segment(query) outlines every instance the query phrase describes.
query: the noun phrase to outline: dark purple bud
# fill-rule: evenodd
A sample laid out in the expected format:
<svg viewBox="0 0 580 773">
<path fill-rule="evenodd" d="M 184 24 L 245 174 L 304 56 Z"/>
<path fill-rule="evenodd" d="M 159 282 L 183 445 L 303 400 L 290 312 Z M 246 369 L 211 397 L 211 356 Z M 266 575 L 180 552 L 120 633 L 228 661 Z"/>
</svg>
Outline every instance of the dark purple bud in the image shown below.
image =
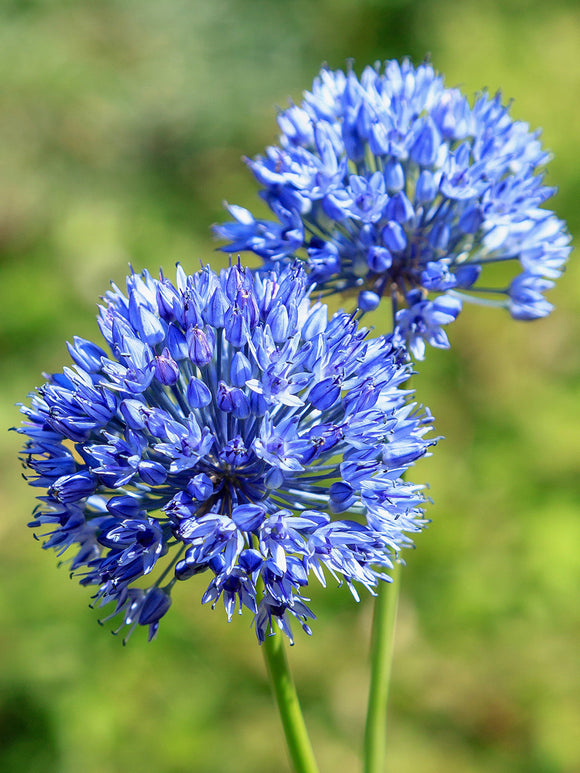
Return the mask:
<svg viewBox="0 0 580 773">
<path fill-rule="evenodd" d="M 243 390 L 235 387 L 231 389 L 232 412 L 235 417 L 239 419 L 245 419 L 249 417 L 251 412 L 249 399 Z"/>
<path fill-rule="evenodd" d="M 266 412 L 268 407 L 265 399 L 262 394 L 252 391 L 249 396 L 250 406 L 250 410 L 252 415 L 259 417 L 263 416 Z"/>
<path fill-rule="evenodd" d="M 413 219 L 415 215 L 415 212 L 411 203 L 403 191 L 393 196 L 386 205 L 385 212 L 386 219 L 396 221 L 402 224 L 406 223 Z"/>
<path fill-rule="evenodd" d="M 103 518 L 99 523 L 100 529 L 98 536 L 98 541 L 102 546 L 114 548 L 120 546 L 127 547 L 134 539 L 134 533 L 125 529 L 126 522 L 121 522 L 117 517 Z"/>
<path fill-rule="evenodd" d="M 192 377 L 188 385 L 187 392 L 187 400 L 191 408 L 199 408 L 207 406 L 211 403 L 211 392 L 205 383 L 196 377 Z"/>
<path fill-rule="evenodd" d="M 247 418 L 250 414 L 250 404 L 248 398 L 242 390 L 236 387 L 229 387 L 225 382 L 220 381 L 217 388 L 216 400 L 218 407 L 223 411 L 227 413 L 232 413 L 238 418 L 242 419 Z"/>
<path fill-rule="evenodd" d="M 422 127 L 411 149 L 410 155 L 412 160 L 420 166 L 425 167 L 430 167 L 435 163 L 441 142 L 441 137 L 432 119 L 427 118 L 424 122 Z"/>
<path fill-rule="evenodd" d="M 232 395 L 233 389 L 227 385 L 224 381 L 219 381 L 216 394 L 216 402 L 221 411 L 228 413 L 232 412 L 234 406 Z"/>
<path fill-rule="evenodd" d="M 398 222 L 390 221 L 382 230 L 382 236 L 385 246 L 392 252 L 399 252 L 405 249 L 407 242 L 407 238 L 404 230 Z"/>
<path fill-rule="evenodd" d="M 180 297 L 178 293 L 171 283 L 165 280 L 159 282 L 156 288 L 156 297 L 157 305 L 161 317 L 167 321 L 174 319 L 176 309 L 180 311 Z"/>
<path fill-rule="evenodd" d="M 243 531 L 250 532 L 257 530 L 264 520 L 266 515 L 264 508 L 257 505 L 242 505 L 235 508 L 232 512 L 231 518 L 239 529 Z"/>
<path fill-rule="evenodd" d="M 80 500 L 94 493 L 96 486 L 96 479 L 90 472 L 79 472 L 71 475 L 62 476 L 56 480 L 49 490 L 49 494 L 55 497 L 58 501 L 66 504 Z"/>
<path fill-rule="evenodd" d="M 365 144 L 359 133 L 351 122 L 344 121 L 342 125 L 342 137 L 347 153 L 348 158 L 355 162 L 359 162 L 364 159 L 365 151 Z"/>
<path fill-rule="evenodd" d="M 340 396 L 340 386 L 334 378 L 327 378 L 315 385 L 311 390 L 308 396 L 309 402 L 316 408 L 320 410 L 325 410 L 331 407 Z"/>
<path fill-rule="evenodd" d="M 108 511 L 113 515 L 118 517 L 135 518 L 141 510 L 141 504 L 139 500 L 134 497 L 128 496 L 113 496 L 108 501 L 106 505 Z"/>
<path fill-rule="evenodd" d="M 173 358 L 172 358 L 168 348 L 166 347 L 160 356 L 156 356 L 154 360 L 155 375 L 159 382 L 167 386 L 175 385 L 179 378 L 179 367 Z"/>
<path fill-rule="evenodd" d="M 322 453 L 335 446 L 342 436 L 342 432 L 339 426 L 331 424 L 322 424 L 314 427 L 309 431 L 305 439 L 308 441 L 308 448 L 303 452 L 301 460 L 302 464 L 308 464 Z"/>
<path fill-rule="evenodd" d="M 280 343 L 286 340 L 288 328 L 288 313 L 286 307 L 283 305 L 277 305 L 269 312 L 266 322 L 270 327 L 273 339 L 276 343 Z"/>
<path fill-rule="evenodd" d="M 471 207 L 464 211 L 459 220 L 458 227 L 463 233 L 470 234 L 475 234 L 479 229 L 483 221 L 483 216 L 479 207 Z"/>
<path fill-rule="evenodd" d="M 370 270 L 378 274 L 382 273 L 392 266 L 392 256 L 388 249 L 378 246 L 372 246 L 367 253 L 367 260 Z"/>
<path fill-rule="evenodd" d="M 284 482 L 284 476 L 283 472 L 279 469 L 275 467 L 271 467 L 266 473 L 264 480 L 265 484 L 268 489 L 278 489 Z"/>
<path fill-rule="evenodd" d="M 172 418 L 164 411 L 159 409 L 150 409 L 145 420 L 145 425 L 147 429 L 154 437 L 161 438 L 166 437 L 168 427 L 172 426 L 173 422 Z"/>
<path fill-rule="evenodd" d="M 139 615 L 138 622 L 141 625 L 150 625 L 157 622 L 164 616 L 171 606 L 171 598 L 168 593 L 161 589 L 155 587 L 147 592 Z"/>
<path fill-rule="evenodd" d="M 237 265 L 232 265 L 227 271 L 226 286 L 226 290 L 228 297 L 234 300 L 237 295 L 239 290 L 247 286 L 246 268 Z"/>
<path fill-rule="evenodd" d="M 179 361 L 187 359 L 189 355 L 187 341 L 182 331 L 174 325 L 170 324 L 168 329 L 167 340 L 167 347 L 174 360 Z"/>
<path fill-rule="evenodd" d="M 415 198 L 419 203 L 426 204 L 434 200 L 437 194 L 437 183 L 434 174 L 428 170 L 422 170 L 417 180 L 415 190 Z"/>
<path fill-rule="evenodd" d="M 212 495 L 214 488 L 212 481 L 205 473 L 200 473 L 190 479 L 186 487 L 186 491 L 190 494 L 192 498 L 198 501 L 205 501 Z"/>
<path fill-rule="evenodd" d="M 120 407 L 120 411 L 129 428 L 136 430 L 144 429 L 146 425 L 146 420 L 150 412 L 150 411 L 144 403 L 134 399 L 126 399 L 121 402 Z"/>
<path fill-rule="evenodd" d="M 185 295 L 183 303 L 183 310 L 182 323 L 184 328 L 188 329 L 192 327 L 202 327 L 203 323 L 203 319 L 201 311 L 201 306 L 199 298 L 193 291 L 191 287 L 189 287 Z"/>
<path fill-rule="evenodd" d="M 227 341 L 236 347 L 241 347 L 248 341 L 248 328 L 246 323 L 245 316 L 239 306 L 235 305 L 226 312 L 225 317 L 225 334 Z"/>
<path fill-rule="evenodd" d="M 356 389 L 348 392 L 345 397 L 345 407 L 356 406 L 356 411 L 363 411 L 372 408 L 377 402 L 380 392 L 380 388 L 378 388 L 373 379 L 368 379 Z"/>
<path fill-rule="evenodd" d="M 211 361 L 213 354 L 213 336 L 211 333 L 211 328 L 207 328 L 207 333 L 200 327 L 196 325 L 188 329 L 187 334 L 188 350 L 191 361 L 199 367 L 203 367 Z"/>
<path fill-rule="evenodd" d="M 253 292 L 246 288 L 243 288 L 238 291 L 236 298 L 236 304 L 241 309 L 248 326 L 249 330 L 253 330 L 257 323 L 259 318 L 259 311 Z"/>
<path fill-rule="evenodd" d="M 254 549 L 247 549 L 242 551 L 238 559 L 239 566 L 250 574 L 258 569 L 263 564 L 263 559 L 260 553 Z"/>
<path fill-rule="evenodd" d="M 182 521 L 184 524 L 188 519 L 192 519 L 198 508 L 198 503 L 193 501 L 190 495 L 184 491 L 179 491 L 170 501 L 169 503 L 162 508 L 170 519 Z"/>
<path fill-rule="evenodd" d="M 356 500 L 353 489 L 347 483 L 339 481 L 331 484 L 329 491 L 332 509 L 336 512 L 341 512 L 347 510 Z"/>
<path fill-rule="evenodd" d="M 444 223 L 437 223 L 433 226 L 428 239 L 430 244 L 437 250 L 444 252 L 447 250 L 450 236 L 450 230 L 448 225 Z"/>
<path fill-rule="evenodd" d="M 359 293 L 358 300 L 358 306 L 362 311 L 367 312 L 371 311 L 377 308 L 380 302 L 380 296 L 376 293 L 368 290 L 364 290 Z"/>
<path fill-rule="evenodd" d="M 138 472 L 141 479 L 148 485 L 156 486 L 164 483 L 167 477 L 167 471 L 163 465 L 157 462 L 149 461 L 141 461 L 138 466 Z"/>
<path fill-rule="evenodd" d="M 384 171 L 387 192 L 391 195 L 400 191 L 405 187 L 405 176 L 402 165 L 398 161 L 392 160 L 387 163 Z"/>
<path fill-rule="evenodd" d="M 166 325 L 155 313 L 145 306 L 140 304 L 136 299 L 134 295 L 131 295 L 129 306 L 129 310 L 131 322 L 134 328 L 139 334 L 141 339 L 152 346 L 156 345 L 164 341 L 166 333 Z"/>
<path fill-rule="evenodd" d="M 205 311 L 205 317 L 208 324 L 217 329 L 225 327 L 225 314 L 230 305 L 226 297 L 220 287 L 218 286 L 212 295 L 208 305 Z"/>
<path fill-rule="evenodd" d="M 467 289 L 475 283 L 481 273 L 481 266 L 477 265 L 461 265 L 455 273 L 456 283 L 457 288 Z"/>
<path fill-rule="evenodd" d="M 230 368 L 230 380 L 235 387 L 241 387 L 245 386 L 246 381 L 250 379 L 252 375 L 252 367 L 250 361 L 239 351 L 234 354 Z"/>
</svg>

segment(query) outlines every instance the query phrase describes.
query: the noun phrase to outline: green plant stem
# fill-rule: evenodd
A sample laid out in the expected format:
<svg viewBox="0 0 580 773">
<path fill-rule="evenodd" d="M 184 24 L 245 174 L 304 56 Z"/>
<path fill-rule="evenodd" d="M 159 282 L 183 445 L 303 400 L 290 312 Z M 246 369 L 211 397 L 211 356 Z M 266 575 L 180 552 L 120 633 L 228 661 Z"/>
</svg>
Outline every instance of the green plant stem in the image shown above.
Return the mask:
<svg viewBox="0 0 580 773">
<path fill-rule="evenodd" d="M 384 773 L 385 768 L 386 748 L 387 704 L 389 689 L 400 580 L 400 564 L 395 562 L 392 574 L 392 583 L 382 583 L 375 601 L 371 647 L 371 673 L 364 747 L 364 773 Z"/>
<path fill-rule="evenodd" d="M 296 773 L 318 773 L 318 769 L 301 710 L 284 648 L 281 633 L 276 633 L 271 636 L 267 636 L 262 646 L 281 719 L 286 739 L 289 754 Z"/>
</svg>

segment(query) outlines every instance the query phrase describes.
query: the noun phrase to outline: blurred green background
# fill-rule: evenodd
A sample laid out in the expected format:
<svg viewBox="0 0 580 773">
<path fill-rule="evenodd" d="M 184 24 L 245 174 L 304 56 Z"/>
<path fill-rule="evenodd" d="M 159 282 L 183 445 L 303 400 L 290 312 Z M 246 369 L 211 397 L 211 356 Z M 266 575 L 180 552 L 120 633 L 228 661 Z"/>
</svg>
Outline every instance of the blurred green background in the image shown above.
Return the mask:
<svg viewBox="0 0 580 773">
<path fill-rule="evenodd" d="M 193 271 L 200 259 L 221 265 L 208 225 L 223 218 L 222 199 L 254 207 L 257 187 L 239 157 L 257 153 L 276 136 L 274 106 L 299 97 L 324 61 L 337 68 L 352 56 L 358 69 L 375 60 L 409 55 L 418 63 L 429 52 L 435 67 L 470 94 L 485 86 L 514 99 L 512 115 L 544 128 L 544 142 L 555 154 L 547 180 L 561 189 L 553 207 L 578 231 L 580 188 L 580 10 L 577 2 L 439 2 L 362 0 L 99 0 L 3 0 L 0 4 L 0 269 L 1 425 L 6 428 L 19 422 L 14 404 L 42 380 L 41 371 L 59 370 L 67 360 L 64 342 L 75 334 L 96 337 L 95 304 L 112 279 L 122 282 L 128 266 L 171 269 L 177 259 Z M 574 773 L 580 770 L 580 608 L 580 446 L 577 414 L 580 401 L 580 274 L 576 259 L 550 296 L 558 311 L 533 325 L 513 322 L 504 314 L 468 307 L 451 329 L 452 352 L 431 351 L 414 384 L 446 438 L 412 476 L 431 483 L 433 523 L 406 558 L 391 703 L 389 770 L 458 773 Z M 136 633 L 127 647 L 98 626 L 87 595 L 34 540 L 27 527 L 34 496 L 20 477 L 17 434 L 3 434 L 0 449 L 0 769 L 3 773 L 54 772 L 265 773 L 288 770 L 281 733 L 249 617 L 226 624 L 223 612 L 199 607 L 202 582 L 179 585 L 173 607 L 153 645 Z M 323 771 L 357 771 L 366 697 L 370 599 L 356 606 L 346 589 L 313 590 L 317 620 L 311 640 L 299 633 L 290 657 Z"/>
</svg>

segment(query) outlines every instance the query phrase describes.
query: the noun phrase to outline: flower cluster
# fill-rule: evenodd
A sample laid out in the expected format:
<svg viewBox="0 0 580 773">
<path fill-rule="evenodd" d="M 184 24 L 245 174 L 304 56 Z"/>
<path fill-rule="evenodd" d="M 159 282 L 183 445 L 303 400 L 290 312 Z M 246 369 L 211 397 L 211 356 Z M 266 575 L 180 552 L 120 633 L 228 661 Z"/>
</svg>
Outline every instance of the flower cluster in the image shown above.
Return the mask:
<svg viewBox="0 0 580 773">
<path fill-rule="evenodd" d="M 26 419 L 18 431 L 28 436 L 23 455 L 31 485 L 43 489 L 31 526 L 43 529 L 44 546 L 69 555 L 70 567 L 84 585 L 94 587 L 96 605 L 114 604 L 110 618 L 119 615 L 122 627 L 148 626 L 151 638 L 169 607 L 174 584 L 207 572 L 203 602 L 223 601 L 228 618 L 245 607 L 252 612 L 259 642 L 275 624 L 291 638 L 290 619 L 296 617 L 308 633 L 307 619 L 314 617 L 302 593 L 312 573 L 324 584 L 329 575 L 347 584 L 356 598 L 358 584 L 373 592 L 398 552 L 424 524 L 422 488 L 402 479 L 403 472 L 435 442 L 427 438 L 432 418 L 408 401 L 409 392 L 400 388 L 410 373 L 405 358 L 389 337 L 370 339 L 351 316 L 339 312 L 329 319 L 325 304 L 310 301 L 311 286 L 303 269 L 297 264 L 275 271 L 254 274 L 236 265 L 216 274 L 208 267 L 189 277 L 178 267 L 176 283 L 144 273 L 128 277 L 126 295 L 115 286 L 105 297 L 98 321 L 107 349 L 78 337 L 68 346 L 73 363 L 48 379 L 21 409 Z"/>
<path fill-rule="evenodd" d="M 244 207 L 229 206 L 234 221 L 215 227 L 216 233 L 230 243 L 222 249 L 232 252 L 252 250 L 269 264 L 298 255 L 305 259 L 312 278 L 325 293 L 355 291 L 362 312 L 375 309 L 384 295 L 391 299 L 397 331 L 417 358 L 423 358 L 425 341 L 440 348 L 449 346 L 443 326 L 456 318 L 465 299 L 507 308 L 514 318 L 529 320 L 547 315 L 552 308 L 543 295 L 560 273 L 570 251 L 566 225 L 542 205 L 555 191 L 544 185 L 540 170 L 548 160 L 536 133 L 530 132 L 527 124 L 512 120 L 500 97 L 482 93 L 471 106 L 458 89 L 448 88 L 429 64 L 388 61 L 383 69 L 366 67 L 359 81 L 354 72 L 322 70 L 300 105 L 292 105 L 277 116 L 281 132 L 279 144 L 248 163 L 276 220 L 258 220 Z M 519 267 L 509 275 L 495 264 L 514 260 Z M 484 287 L 479 281 L 482 273 L 490 278 Z"/>
</svg>

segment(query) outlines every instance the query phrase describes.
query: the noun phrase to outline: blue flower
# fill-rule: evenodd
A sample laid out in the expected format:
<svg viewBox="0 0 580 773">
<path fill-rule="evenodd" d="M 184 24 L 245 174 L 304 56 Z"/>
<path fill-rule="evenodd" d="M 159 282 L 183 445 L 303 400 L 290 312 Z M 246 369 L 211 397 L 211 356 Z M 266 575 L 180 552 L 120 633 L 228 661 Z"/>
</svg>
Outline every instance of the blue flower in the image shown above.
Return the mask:
<svg viewBox="0 0 580 773">
<path fill-rule="evenodd" d="M 546 316 L 552 308 L 542 295 L 560 274 L 570 250 L 565 224 L 543 206 L 555 191 L 543 184 L 542 168 L 550 158 L 526 123 L 512 120 L 498 93 L 494 98 L 483 92 L 471 105 L 458 89 L 448 88 L 428 63 L 415 67 L 407 60 L 364 69 L 360 81 L 353 71 L 322 70 L 300 105 L 292 105 L 277 116 L 281 132 L 279 144 L 247 163 L 263 188 L 261 195 L 278 220 L 255 220 L 249 211 L 239 206 L 228 207 L 234 221 L 214 227 L 217 234 L 229 243 L 223 249 L 230 252 L 253 251 L 268 264 L 303 257 L 311 276 L 325 295 L 336 292 L 358 295 L 358 308 L 365 313 L 377 307 L 384 295 L 391 300 L 399 338 L 406 338 L 416 357 L 421 357 L 425 342 L 444 348 L 450 346 L 443 327 L 456 317 L 464 300 L 506 308 L 516 320 Z M 513 261 L 510 279 L 501 265 Z"/>
<path fill-rule="evenodd" d="M 372 340 L 350 315 L 340 312 L 329 319 L 326 306 L 309 298 L 312 288 L 298 263 L 276 271 L 255 274 L 237 265 L 216 274 L 208 267 L 189 277 L 178 267 L 176 283 L 144 273 L 127 277 L 127 295 L 115 287 L 106 295 L 97 320 L 107 345 L 103 348 L 77 337 L 68 347 L 74 364 L 48 379 L 21 409 L 26 419 L 18 431 L 28 437 L 23 456 L 31 485 L 43 489 L 30 526 L 43 529 L 44 547 L 69 554 L 71 567 L 82 584 L 93 587 L 95 604 L 114 606 L 107 618 L 118 616 L 122 627 L 147 626 L 152 638 L 171 603 L 171 590 L 176 583 L 206 572 L 203 603 L 223 602 L 228 618 L 246 608 L 252 613 L 259 642 L 277 625 L 291 638 L 290 619 L 297 618 L 307 632 L 312 613 L 303 592 L 312 574 L 324 583 L 329 575 L 346 584 L 358 599 L 357 584 L 374 593 L 398 553 L 424 525 L 422 488 L 402 479 L 404 471 L 435 442 L 426 437 L 433 419 L 408 401 L 409 392 L 400 388 L 410 374 L 404 353 L 387 337 Z"/>
</svg>

